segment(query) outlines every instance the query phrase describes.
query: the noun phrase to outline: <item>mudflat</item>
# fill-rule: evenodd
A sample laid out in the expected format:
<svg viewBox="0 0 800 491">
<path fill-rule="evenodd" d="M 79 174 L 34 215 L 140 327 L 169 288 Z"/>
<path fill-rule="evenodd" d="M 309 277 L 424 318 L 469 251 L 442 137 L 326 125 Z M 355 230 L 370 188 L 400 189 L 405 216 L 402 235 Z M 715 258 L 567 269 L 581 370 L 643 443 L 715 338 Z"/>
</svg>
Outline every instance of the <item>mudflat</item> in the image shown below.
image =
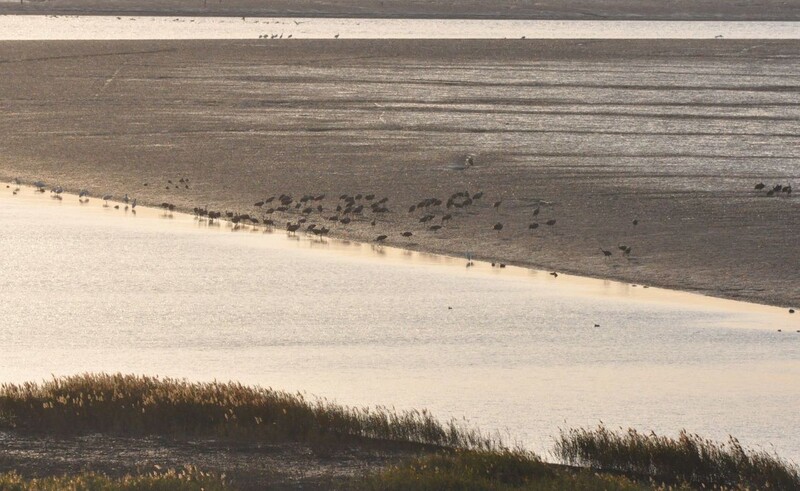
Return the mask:
<svg viewBox="0 0 800 491">
<path fill-rule="evenodd" d="M 494 18 L 520 19 L 627 20 L 766 20 L 787 21 L 800 19 L 800 4 L 783 0 L 751 0 L 744 2 L 733 2 L 726 0 L 561 0 L 432 0 L 271 0 L 267 2 L 260 0 L 116 0 L 57 0 L 35 1 L 0 0 L 0 13 L 25 14 L 82 14 L 173 15 L 348 17 Z"/>
<path fill-rule="evenodd" d="M 274 195 L 326 194 L 322 214 L 314 210 L 306 222 L 329 226 L 334 236 L 366 242 L 386 234 L 386 243 L 406 248 L 489 260 L 787 306 L 800 302 L 799 192 L 766 194 L 774 186 L 800 183 L 800 43 L 793 41 L 611 41 L 255 40 L 251 41 L 140 41 L 0 42 L 0 132 L 0 179 L 42 180 L 75 191 L 86 187 L 94 194 L 129 195 L 149 204 L 173 203 L 185 211 L 198 206 L 268 217 L 252 204 Z M 385 213 L 373 214 L 368 206 L 348 224 L 330 221 L 339 195 L 358 193 L 388 198 Z M 484 195 L 465 208 L 435 206 L 409 212 L 409 208 L 427 198 L 446 199 L 463 190 Z M 269 215 L 281 226 L 302 216 L 295 208 Z M 183 177 L 189 185 L 174 186 Z"/>
</svg>

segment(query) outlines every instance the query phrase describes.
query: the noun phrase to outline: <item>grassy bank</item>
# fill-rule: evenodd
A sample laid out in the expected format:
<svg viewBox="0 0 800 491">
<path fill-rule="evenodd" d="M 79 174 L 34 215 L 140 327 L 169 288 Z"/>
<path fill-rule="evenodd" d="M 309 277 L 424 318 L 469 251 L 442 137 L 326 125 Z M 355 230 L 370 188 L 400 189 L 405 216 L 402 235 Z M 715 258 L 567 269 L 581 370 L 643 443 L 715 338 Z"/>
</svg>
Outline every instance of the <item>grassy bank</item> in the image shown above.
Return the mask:
<svg viewBox="0 0 800 491">
<path fill-rule="evenodd" d="M 350 408 L 319 399 L 309 400 L 301 395 L 257 387 L 248 387 L 234 382 L 192 383 L 180 380 L 117 374 L 86 374 L 50 380 L 44 383 L 6 384 L 0 386 L 0 428 L 54 434 L 97 432 L 124 435 L 206 436 L 255 439 L 272 442 L 368 439 L 458 448 L 493 448 L 494 442 L 474 430 L 466 428 L 453 421 L 444 424 L 425 411 L 396 412 L 387 408 Z"/>
<path fill-rule="evenodd" d="M 574 490 L 592 491 L 613 490 L 626 491 L 660 489 L 649 483 L 638 483 L 624 476 L 596 472 L 584 469 L 571 469 L 545 463 L 529 452 L 504 450 L 499 451 L 458 451 L 448 454 L 431 455 L 419 458 L 405 464 L 373 474 L 354 484 L 354 489 L 373 491 L 387 491 L 413 489 L 423 491 L 498 490 L 535 490 L 539 491 Z"/>
<path fill-rule="evenodd" d="M 415 450 L 387 467 L 364 465 L 343 489 L 372 490 L 480 490 L 548 490 L 757 489 L 800 490 L 800 470 L 773 454 L 745 449 L 733 438 L 724 445 L 683 432 L 677 439 L 608 428 L 564 430 L 556 441 L 555 454 L 565 465 L 546 463 L 530 452 L 508 448 L 452 421 L 443 424 L 425 411 L 396 412 L 385 408 L 358 409 L 278 391 L 232 383 L 192 383 L 180 380 L 117 374 L 84 374 L 40 383 L 0 385 L 0 430 L 22 434 L 71 436 L 90 433 L 107 435 L 181 437 L 207 437 L 246 441 L 270 442 L 343 443 L 352 446 L 378 441 L 389 446 L 412 445 Z M 213 475 L 192 470 L 116 478 L 90 473 L 28 481 L 16 473 L 0 475 L 0 489 L 161 489 L 165 490 L 220 489 L 227 486 Z M 336 459 L 336 451 L 323 457 Z"/>
</svg>

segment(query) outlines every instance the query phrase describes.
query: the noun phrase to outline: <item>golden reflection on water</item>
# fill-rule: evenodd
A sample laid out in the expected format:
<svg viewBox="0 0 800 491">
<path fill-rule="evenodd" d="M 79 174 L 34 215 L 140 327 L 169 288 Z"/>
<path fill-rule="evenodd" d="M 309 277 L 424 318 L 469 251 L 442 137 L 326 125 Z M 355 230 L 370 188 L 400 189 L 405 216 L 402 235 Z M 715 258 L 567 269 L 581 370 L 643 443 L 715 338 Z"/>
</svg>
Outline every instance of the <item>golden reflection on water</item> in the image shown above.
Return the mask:
<svg viewBox="0 0 800 491">
<path fill-rule="evenodd" d="M 388 404 L 403 408 L 426 408 L 443 417 L 464 417 L 488 431 L 505 430 L 531 448 L 545 451 L 558 426 L 609 423 L 673 434 L 683 427 L 720 440 L 733 433 L 749 444 L 772 443 L 786 457 L 800 458 L 800 436 L 784 430 L 800 398 L 800 317 L 784 309 L 609 281 L 514 267 L 494 268 L 482 261 L 467 269 L 465 259 L 334 239 L 287 235 L 286 231 L 245 228 L 235 231 L 226 221 L 211 226 L 189 215 L 141 207 L 126 211 L 123 204 L 93 198 L 82 206 L 72 194 L 58 200 L 24 187 L 15 195 L 4 184 L 0 188 L 0 257 L 5 300 L 0 306 L 0 380 L 16 382 L 83 371 L 120 371 L 186 377 L 197 380 L 229 379 L 322 395 L 346 404 Z"/>
</svg>

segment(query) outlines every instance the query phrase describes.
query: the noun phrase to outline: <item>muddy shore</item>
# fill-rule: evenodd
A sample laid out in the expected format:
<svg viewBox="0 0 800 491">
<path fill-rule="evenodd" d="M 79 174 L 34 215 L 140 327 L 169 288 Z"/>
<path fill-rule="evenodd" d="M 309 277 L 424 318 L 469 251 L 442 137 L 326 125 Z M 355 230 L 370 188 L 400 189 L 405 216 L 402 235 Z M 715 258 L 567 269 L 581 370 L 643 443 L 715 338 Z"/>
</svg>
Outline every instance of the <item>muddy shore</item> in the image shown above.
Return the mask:
<svg viewBox="0 0 800 491">
<path fill-rule="evenodd" d="M 177 439 L 157 437 L 124 437 L 99 434 L 76 436 L 40 436 L 9 432 L 0 432 L 0 472 L 16 472 L 28 478 L 77 474 L 88 470 L 116 477 L 131 474 L 135 475 L 194 466 L 203 471 L 225 476 L 225 481 L 241 491 L 296 489 L 318 490 L 345 489 L 352 479 L 391 465 L 397 465 L 410 458 L 423 454 L 424 450 L 401 444 L 383 445 L 378 443 L 310 445 L 299 443 L 264 444 L 207 439 Z"/>
<path fill-rule="evenodd" d="M 259 0 L 161 0 L 157 2 L 137 0 L 57 0 L 35 1 L 0 1 L 0 14 L 162 15 L 261 16 L 364 17 L 469 18 L 608 20 L 744 20 L 787 21 L 800 19 L 800 4 L 778 0 L 752 0 L 745 2 L 732 2 L 725 0 L 577 0 L 541 0 L 534 2 L 527 0 L 275 0 L 268 2 Z"/>
<path fill-rule="evenodd" d="M 272 195 L 328 194 L 322 216 L 313 213 L 308 221 L 329 225 L 333 236 L 368 241 L 383 233 L 391 245 L 459 256 L 470 252 L 478 258 L 786 306 L 800 303 L 800 246 L 796 236 L 800 221 L 798 192 L 771 197 L 753 189 L 755 184 L 800 184 L 800 43 L 793 41 L 256 41 L 196 41 L 0 42 L 0 131 L 0 179 L 42 180 L 74 190 L 134 196 L 146 204 L 173 203 L 185 211 L 197 206 L 254 214 L 253 203 Z M 347 225 L 325 222 L 342 193 L 387 196 L 388 214 L 366 213 Z M 429 197 L 443 198 L 464 190 L 485 195 L 466 209 L 436 209 L 432 223 L 419 223 L 425 212 L 408 213 L 409 206 Z M 440 231 L 427 230 L 447 212 L 454 216 Z M 294 212 L 272 217 L 281 224 L 300 216 Z M 188 177 L 189 190 L 166 183 Z M 459 170 L 468 155 L 475 165 Z M 631 246 L 630 255 L 622 255 L 619 245 Z"/>
</svg>

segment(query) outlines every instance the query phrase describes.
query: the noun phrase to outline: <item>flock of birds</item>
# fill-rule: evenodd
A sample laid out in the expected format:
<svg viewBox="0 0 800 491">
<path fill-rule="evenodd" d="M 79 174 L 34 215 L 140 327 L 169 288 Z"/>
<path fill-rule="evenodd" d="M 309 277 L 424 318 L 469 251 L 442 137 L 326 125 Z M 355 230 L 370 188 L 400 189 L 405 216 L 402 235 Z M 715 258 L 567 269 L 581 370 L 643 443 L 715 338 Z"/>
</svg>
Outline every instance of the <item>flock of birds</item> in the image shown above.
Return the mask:
<svg viewBox="0 0 800 491">
<path fill-rule="evenodd" d="M 355 222 L 367 222 L 375 228 L 382 216 L 391 212 L 388 206 L 389 197 L 377 197 L 374 193 L 341 194 L 334 202 L 324 194 L 307 194 L 297 197 L 288 194 L 272 195 L 252 204 L 253 211 L 245 213 L 210 209 L 206 206 L 192 208 L 196 219 L 206 221 L 210 224 L 226 219 L 234 230 L 246 227 L 284 228 L 291 235 L 302 231 L 309 235 L 326 236 L 330 234 L 333 227 L 345 227 Z M 468 215 L 469 210 L 484 200 L 484 192 L 457 191 L 444 198 L 426 197 L 408 207 L 407 212 L 417 224 L 417 228 L 404 230 L 396 235 L 407 241 L 422 231 L 435 234 L 444 229 L 453 221 Z M 531 231 L 544 227 L 548 229 L 558 224 L 556 217 L 540 218 L 542 204 L 550 205 L 546 202 L 540 201 L 531 211 L 527 229 Z M 186 176 L 176 180 L 169 179 L 164 184 L 164 190 L 190 190 L 190 180 Z M 114 209 L 135 210 L 138 201 L 125 194 L 120 203 L 113 204 Z M 375 235 L 373 242 L 383 245 L 391 236 L 390 232 Z M 160 206 L 167 214 L 179 208 L 171 202 L 162 202 Z M 62 199 L 63 188 L 58 186 L 50 188 L 51 195 L 56 199 Z M 78 196 L 81 203 L 88 202 L 90 195 L 88 190 L 82 189 Z M 498 220 L 491 229 L 499 234 L 508 227 Z M 498 213 L 504 204 L 503 199 L 492 202 L 491 208 Z M 630 246 L 620 244 L 619 249 L 623 256 L 629 256 L 632 250 Z M 38 192 L 46 192 L 47 185 L 41 181 L 33 183 Z M 100 196 L 107 208 L 114 196 L 107 194 Z M 606 259 L 611 257 L 614 252 L 601 247 L 600 251 Z M 471 252 L 467 252 L 467 267 L 474 265 Z M 506 267 L 501 263 L 492 263 L 492 266 Z M 20 181 L 15 178 L 14 183 L 19 185 Z M 146 182 L 142 185 L 146 187 L 151 185 Z M 634 227 L 639 220 L 633 220 Z"/>
<path fill-rule="evenodd" d="M 758 182 L 753 188 L 757 191 L 763 191 L 767 197 L 771 197 L 784 195 L 787 196 L 791 196 L 792 190 L 792 185 L 787 185 L 775 184 L 774 186 L 770 187 L 766 185 L 762 182 Z"/>
<path fill-rule="evenodd" d="M 210 225 L 219 220 L 228 220 L 234 230 L 248 226 L 277 228 L 285 219 L 285 229 L 290 234 L 295 234 L 303 228 L 308 235 L 327 236 L 332 229 L 325 224 L 346 226 L 355 221 L 368 221 L 372 227 L 376 227 L 378 218 L 390 212 L 388 196 L 379 198 L 374 194 L 358 194 L 341 194 L 333 204 L 325 205 L 327 196 L 323 194 L 306 194 L 298 199 L 289 194 L 274 195 L 255 202 L 252 206 L 255 210 L 252 214 L 229 211 L 210 210 L 208 206 L 192 208 L 196 219 L 207 221 Z M 429 197 L 409 206 L 407 212 L 431 233 L 435 233 L 444 228 L 453 220 L 464 215 L 458 211 L 466 211 L 484 198 L 484 192 L 457 191 L 445 199 Z M 776 185 L 770 188 L 761 182 L 755 185 L 756 192 L 766 190 L 766 196 L 774 196 L 780 193 L 790 197 L 792 191 L 791 185 Z M 125 195 L 112 207 L 136 213 L 137 199 Z M 190 190 L 190 180 L 184 177 L 174 181 L 166 180 L 165 190 Z M 535 230 L 540 227 L 541 204 L 547 202 L 540 202 L 530 211 L 532 220 L 527 230 Z M 60 186 L 52 186 L 49 190 L 53 199 L 62 200 L 65 190 Z M 83 188 L 77 195 L 81 204 L 88 203 L 91 193 Z M 35 181 L 33 185 L 38 193 L 46 194 L 48 186 L 42 181 Z M 160 208 L 170 213 L 178 209 L 174 203 L 162 202 Z M 619 245 L 618 249 L 625 258 L 633 252 L 630 245 Z M 390 236 L 387 232 L 376 236 L 373 241 L 382 245 Z M 21 181 L 17 177 L 11 182 L 16 186 L 13 190 L 14 196 L 20 191 Z M 556 217 L 541 221 L 547 227 L 554 227 L 557 223 Z M 416 234 L 410 230 L 405 230 L 398 235 L 408 240 Z M 505 228 L 503 222 L 496 222 L 491 229 L 499 233 Z M 113 197 L 110 193 L 100 196 L 107 208 Z M 601 247 L 600 251 L 606 259 L 611 257 L 614 252 Z M 495 212 L 503 206 L 503 199 L 491 203 Z M 467 267 L 473 266 L 472 253 L 466 252 Z M 491 262 L 492 267 L 506 268 L 506 264 Z M 639 219 L 633 219 L 631 223 L 636 227 L 639 223 Z M 558 278 L 558 272 L 550 272 L 554 278 Z"/>
<path fill-rule="evenodd" d="M 284 194 L 270 196 L 253 203 L 254 212 L 242 213 L 230 211 L 210 210 L 208 206 L 192 208 L 195 218 L 213 223 L 219 220 L 229 220 L 234 230 L 247 226 L 257 227 L 261 225 L 271 228 L 285 227 L 287 233 L 294 234 L 300 231 L 317 236 L 327 236 L 334 226 L 347 226 L 355 221 L 367 222 L 375 228 L 381 216 L 390 212 L 388 197 L 377 197 L 375 193 L 364 194 L 340 194 L 335 202 L 330 203 L 325 194 L 305 194 L 300 197 Z M 453 220 L 466 215 L 468 210 L 484 200 L 484 192 L 458 191 L 445 198 L 431 197 L 424 198 L 408 207 L 407 212 L 429 233 L 435 234 L 449 225 Z M 527 230 L 554 227 L 558 224 L 556 217 L 540 218 L 541 204 L 550 204 L 539 200 L 531 212 Z M 791 195 L 792 186 L 777 184 L 771 188 L 760 182 L 754 186 L 756 191 L 764 191 L 766 196 Z M 190 190 L 190 180 L 186 176 L 174 181 L 170 179 L 163 185 L 166 190 Z M 113 208 L 136 211 L 137 201 L 126 194 L 121 199 L 121 203 L 114 204 Z M 617 246 L 620 255 L 627 258 L 633 252 L 630 245 L 621 244 Z M 50 188 L 51 197 L 61 200 L 64 189 L 58 185 Z M 390 233 L 380 233 L 372 240 L 380 245 L 391 237 Z M 82 204 L 88 202 L 90 194 L 88 190 L 82 189 L 77 196 Z M 420 231 L 405 230 L 397 234 L 407 241 Z M 162 202 L 160 207 L 167 212 L 173 212 L 178 208 L 174 203 Z M 45 182 L 37 181 L 32 184 L 38 192 L 45 193 L 47 189 Z M 605 259 L 614 256 L 614 250 L 599 247 L 600 252 Z M 491 229 L 500 234 L 507 226 L 498 220 Z M 502 199 L 492 202 L 492 210 L 499 211 L 504 203 Z M 113 198 L 111 194 L 101 196 L 106 207 Z M 467 252 L 467 266 L 473 266 L 472 254 Z M 17 194 L 21 181 L 15 178 L 13 182 L 17 186 L 12 193 Z M 639 223 L 639 219 L 633 219 L 631 223 L 636 227 Z M 501 263 L 492 263 L 492 266 L 506 267 Z M 142 183 L 146 188 L 149 183 Z"/>
</svg>

